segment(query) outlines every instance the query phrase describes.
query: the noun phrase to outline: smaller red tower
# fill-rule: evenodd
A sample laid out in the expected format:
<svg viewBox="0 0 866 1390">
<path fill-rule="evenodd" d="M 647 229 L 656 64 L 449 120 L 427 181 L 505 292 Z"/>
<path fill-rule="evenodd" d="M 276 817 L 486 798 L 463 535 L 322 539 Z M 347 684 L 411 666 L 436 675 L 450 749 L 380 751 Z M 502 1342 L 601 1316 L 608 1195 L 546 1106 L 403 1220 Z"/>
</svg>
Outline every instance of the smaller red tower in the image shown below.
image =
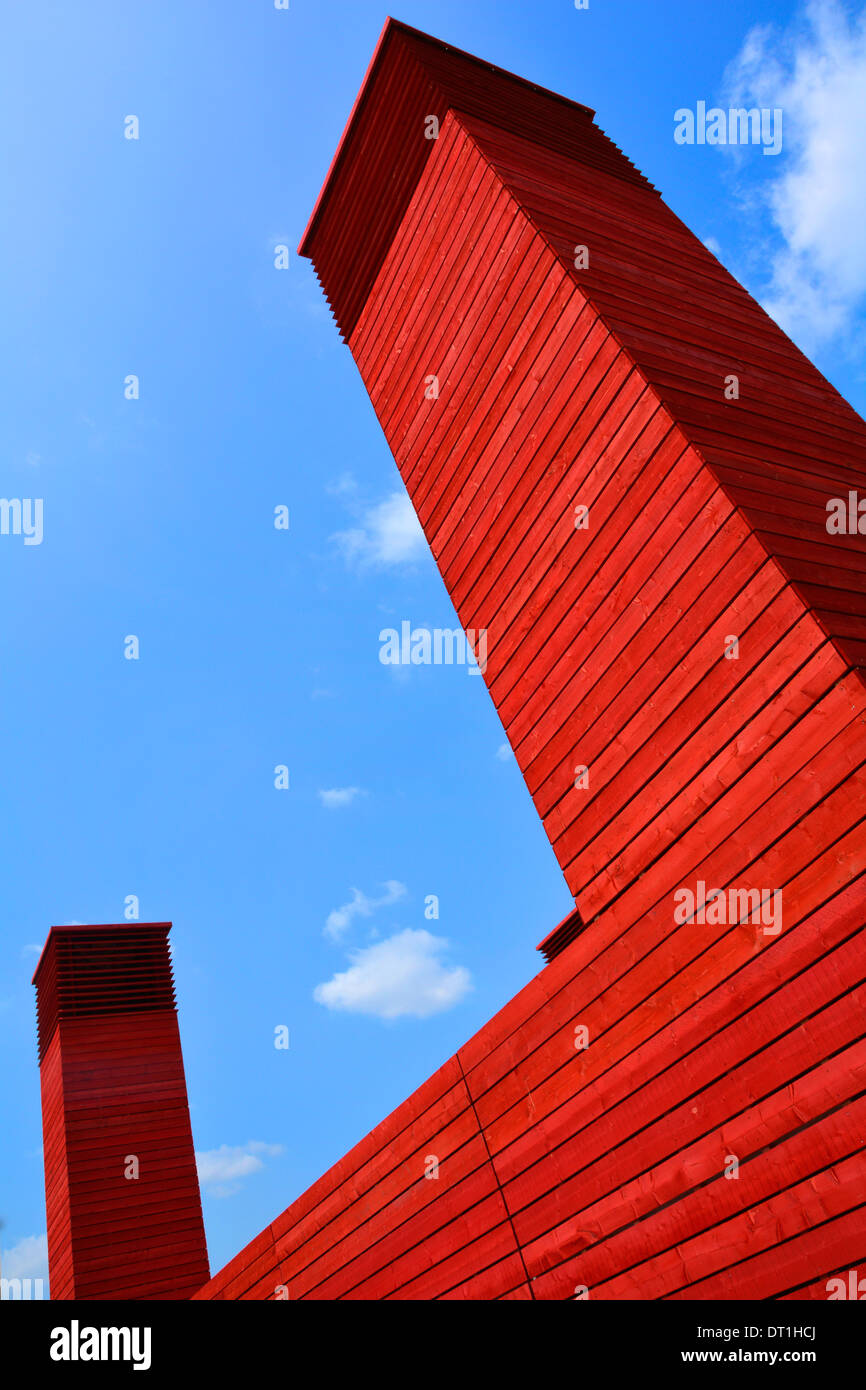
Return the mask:
<svg viewBox="0 0 866 1390">
<path fill-rule="evenodd" d="M 52 1299 L 188 1299 L 210 1277 L 176 1010 L 168 939 L 171 923 L 134 923 L 91 926 L 52 926 L 33 978 L 37 997 L 50 1281 Z"/>
</svg>

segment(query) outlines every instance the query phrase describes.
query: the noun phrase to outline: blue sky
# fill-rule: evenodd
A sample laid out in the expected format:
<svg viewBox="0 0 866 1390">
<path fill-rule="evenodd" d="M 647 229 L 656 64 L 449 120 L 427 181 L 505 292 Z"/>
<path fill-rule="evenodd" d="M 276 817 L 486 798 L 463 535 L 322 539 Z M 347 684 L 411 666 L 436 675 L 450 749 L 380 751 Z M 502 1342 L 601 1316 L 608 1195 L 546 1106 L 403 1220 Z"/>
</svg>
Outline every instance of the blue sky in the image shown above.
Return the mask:
<svg viewBox="0 0 866 1390">
<path fill-rule="evenodd" d="M 2 232 L 2 496 L 43 500 L 42 543 L 0 535 L 3 838 L 0 842 L 0 1194 L 5 1274 L 44 1274 L 44 1180 L 31 970 L 50 923 L 122 921 L 128 895 L 138 896 L 141 920 L 171 920 L 181 1029 L 212 1268 L 217 1269 L 444 1061 L 541 967 L 533 946 L 570 910 L 571 900 L 482 683 L 458 666 L 392 671 L 378 661 L 381 628 L 455 625 L 452 606 L 401 497 L 401 483 L 347 348 L 341 344 L 308 264 L 294 254 L 388 10 L 372 0 L 293 0 L 287 13 L 268 0 L 90 0 L 77 4 L 6 5 L 0 25 Z M 866 271 L 866 42 L 862 6 L 600 0 L 577 12 L 571 0 L 403 0 L 395 16 L 597 109 L 597 120 L 862 413 L 866 394 L 862 357 Z M 783 152 L 675 144 L 674 110 L 738 98 L 785 110 Z M 292 248 L 288 270 L 274 268 L 276 245 Z M 276 1026 L 289 1027 L 289 1051 L 273 1048 Z M 127 115 L 139 116 L 139 140 L 123 138 Z M 289 530 L 274 529 L 277 506 L 289 507 Z M 139 660 L 123 656 L 128 636 L 140 639 Z M 278 765 L 289 767 L 289 790 L 274 787 Z M 124 398 L 128 375 L 139 377 L 139 399 Z M 439 897 L 439 918 L 424 917 L 428 895 Z"/>
</svg>

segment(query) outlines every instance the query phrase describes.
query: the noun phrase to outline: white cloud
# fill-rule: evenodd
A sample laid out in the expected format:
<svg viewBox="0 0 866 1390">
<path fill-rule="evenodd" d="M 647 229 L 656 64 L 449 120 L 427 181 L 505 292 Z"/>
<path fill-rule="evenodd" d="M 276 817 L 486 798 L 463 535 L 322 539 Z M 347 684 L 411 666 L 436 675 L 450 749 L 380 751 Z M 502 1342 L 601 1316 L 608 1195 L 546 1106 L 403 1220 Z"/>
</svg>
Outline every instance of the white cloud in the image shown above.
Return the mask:
<svg viewBox="0 0 866 1390">
<path fill-rule="evenodd" d="M 346 787 L 318 791 L 318 796 L 326 809 L 338 809 L 350 805 L 357 796 L 365 794 L 361 788 L 355 787 Z"/>
<path fill-rule="evenodd" d="M 737 58 L 726 73 L 727 105 L 781 108 L 784 114 L 784 146 L 778 159 L 761 159 L 760 175 L 768 184 L 765 195 L 779 243 L 771 253 L 769 285 L 763 299 L 765 309 L 806 348 L 846 331 L 866 292 L 866 69 L 866 10 L 851 18 L 835 0 L 814 0 L 806 6 L 803 19 L 781 33 L 771 26 L 760 26 L 750 31 Z"/>
<path fill-rule="evenodd" d="M 504 762 L 510 760 L 513 755 L 511 747 L 506 741 L 498 747 L 496 754 L 497 759 Z"/>
<path fill-rule="evenodd" d="M 355 917 L 371 917 L 376 910 L 393 904 L 405 896 L 406 892 L 405 885 L 395 880 L 388 880 L 383 886 L 386 892 L 377 899 L 372 899 L 356 888 L 351 888 L 352 896 L 351 901 L 332 911 L 327 918 L 324 933 L 336 940 L 340 939 Z"/>
<path fill-rule="evenodd" d="M 42 946 L 36 943 L 26 943 L 21 949 L 21 953 L 22 957 L 29 955 L 41 956 Z"/>
<path fill-rule="evenodd" d="M 348 564 L 381 567 L 403 564 L 421 557 L 427 551 L 427 542 L 408 495 L 405 491 L 397 491 L 366 512 L 359 527 L 337 533 L 331 538 L 339 545 Z"/>
<path fill-rule="evenodd" d="M 2 1253 L 2 1277 L 7 1278 L 31 1279 L 42 1278 L 48 1284 L 48 1258 L 47 1235 L 43 1235 L 25 1237 L 14 1246 Z"/>
<path fill-rule="evenodd" d="M 228 1196 L 239 1190 L 237 1180 L 246 1177 L 263 1168 L 262 1156 L 276 1156 L 283 1152 L 282 1145 L 273 1145 L 257 1141 L 251 1141 L 245 1145 L 232 1147 L 225 1145 L 211 1151 L 195 1152 L 199 1180 L 202 1186 L 208 1188 L 214 1196 Z"/>
<path fill-rule="evenodd" d="M 350 495 L 354 495 L 358 489 L 358 485 L 356 480 L 350 471 L 344 471 L 333 483 L 326 485 L 326 491 L 329 495 L 343 497 Z"/>
<path fill-rule="evenodd" d="M 472 987 L 470 973 L 462 967 L 447 968 L 439 958 L 449 945 L 445 939 L 435 937 L 425 930 L 407 929 L 390 938 L 351 953 L 352 966 L 314 989 L 314 1000 L 333 1010 L 360 1013 L 389 1020 L 404 1016 L 426 1018 L 449 1009 L 458 1003 Z"/>
</svg>

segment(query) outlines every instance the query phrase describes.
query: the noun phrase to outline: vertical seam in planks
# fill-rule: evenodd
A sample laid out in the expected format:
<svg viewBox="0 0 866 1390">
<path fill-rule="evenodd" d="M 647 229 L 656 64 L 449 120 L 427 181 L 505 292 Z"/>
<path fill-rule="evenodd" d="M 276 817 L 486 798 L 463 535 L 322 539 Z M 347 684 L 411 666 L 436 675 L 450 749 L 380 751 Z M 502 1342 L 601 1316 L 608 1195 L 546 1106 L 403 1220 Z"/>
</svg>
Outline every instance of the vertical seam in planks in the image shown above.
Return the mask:
<svg viewBox="0 0 866 1390">
<path fill-rule="evenodd" d="M 531 1298 L 535 1301 L 535 1295 L 520 1243 L 518 1239 L 512 1216 L 488 1145 L 486 1135 L 475 1105 L 474 1099 L 458 1051 L 455 1055 L 464 1084 L 472 1111 L 475 1118 L 497 1189 L 500 1195 L 524 1273 L 525 1279 Z"/>
</svg>

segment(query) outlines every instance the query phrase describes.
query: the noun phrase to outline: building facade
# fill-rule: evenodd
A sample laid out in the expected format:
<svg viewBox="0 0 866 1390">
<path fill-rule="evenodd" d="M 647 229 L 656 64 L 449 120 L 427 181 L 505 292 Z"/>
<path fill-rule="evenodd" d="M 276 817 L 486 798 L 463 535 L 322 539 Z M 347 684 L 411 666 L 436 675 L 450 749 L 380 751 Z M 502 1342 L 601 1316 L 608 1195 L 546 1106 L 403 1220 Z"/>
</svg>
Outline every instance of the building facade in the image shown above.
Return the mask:
<svg viewBox="0 0 866 1390">
<path fill-rule="evenodd" d="M 485 636 L 484 678 L 576 905 L 542 945 L 548 965 L 424 1085 L 192 1296 L 207 1299 L 826 1299 L 829 1280 L 866 1261 L 861 1204 L 866 1171 L 866 1042 L 862 1037 L 866 908 L 866 536 L 832 527 L 835 503 L 866 495 L 866 425 L 596 126 L 591 111 L 389 20 L 299 250 L 312 263 L 364 382 L 464 630 Z"/>
</svg>

